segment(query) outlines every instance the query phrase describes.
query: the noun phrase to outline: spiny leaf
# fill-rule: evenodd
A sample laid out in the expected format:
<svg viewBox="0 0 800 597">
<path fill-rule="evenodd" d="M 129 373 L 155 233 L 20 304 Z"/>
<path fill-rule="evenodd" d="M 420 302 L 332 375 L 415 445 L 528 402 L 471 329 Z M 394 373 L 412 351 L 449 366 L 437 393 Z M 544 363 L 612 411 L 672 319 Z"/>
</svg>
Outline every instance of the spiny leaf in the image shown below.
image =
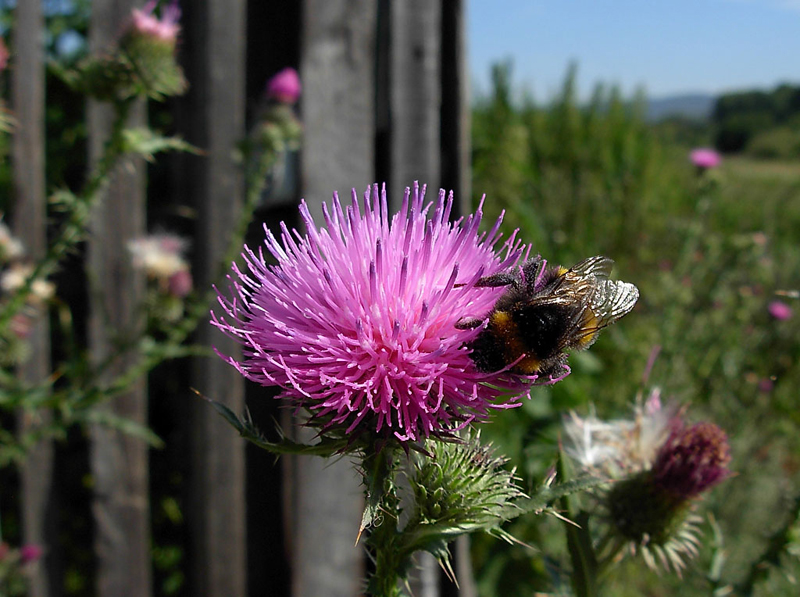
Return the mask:
<svg viewBox="0 0 800 597">
<path fill-rule="evenodd" d="M 575 493 L 590 490 L 608 483 L 605 479 L 585 475 L 558 485 L 546 485 L 541 487 L 536 493 L 526 500 L 520 500 L 517 504 L 518 507 L 527 512 L 540 513 L 546 509 L 555 501 L 562 498 Z"/>
<path fill-rule="evenodd" d="M 167 151 L 181 151 L 196 154 L 202 153 L 200 149 L 178 137 L 169 137 L 163 136 L 148 128 L 134 128 L 123 130 L 123 138 L 126 152 L 139 154 L 148 161 L 154 161 L 155 154 Z"/>
<path fill-rule="evenodd" d="M 347 438 L 329 438 L 323 437 L 319 443 L 311 445 L 292 441 L 285 437 L 281 431 L 280 440 L 276 442 L 271 442 L 264 437 L 248 416 L 240 417 L 224 404 L 207 397 L 194 390 L 199 397 L 206 401 L 246 440 L 259 447 L 275 454 L 302 454 L 329 457 L 341 453 L 348 445 Z"/>
</svg>

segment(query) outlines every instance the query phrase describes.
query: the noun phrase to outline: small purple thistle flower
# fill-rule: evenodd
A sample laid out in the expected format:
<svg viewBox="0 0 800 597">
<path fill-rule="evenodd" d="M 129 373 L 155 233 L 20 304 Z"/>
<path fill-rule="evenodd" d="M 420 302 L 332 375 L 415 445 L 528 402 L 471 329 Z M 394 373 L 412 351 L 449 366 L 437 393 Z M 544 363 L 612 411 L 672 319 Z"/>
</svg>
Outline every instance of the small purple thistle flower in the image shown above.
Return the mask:
<svg viewBox="0 0 800 597">
<path fill-rule="evenodd" d="M 10 55 L 10 53 L 2 37 L 0 37 L 0 73 L 6 69 Z"/>
<path fill-rule="evenodd" d="M 376 184 L 366 191 L 362 204 L 353 189 L 351 205 L 343 207 L 335 193 L 330 207 L 323 205 L 325 228 L 318 228 L 304 201 L 299 210 L 307 231 L 305 236 L 281 223 L 280 240 L 267 229 L 266 248 L 278 264 L 268 265 L 263 253 L 245 248 L 246 271 L 234 264 L 229 297 L 218 295 L 225 314 L 212 316 L 212 323 L 244 346 L 244 361 L 220 355 L 252 382 L 282 387 L 282 396 L 313 415 L 310 423 L 324 429 L 339 428 L 352 435 L 370 429 L 403 442 L 446 434 L 473 421 L 487 418 L 489 409 L 519 406 L 520 394 L 526 393 L 533 380 L 503 372 L 488 374 L 477 371 L 466 346 L 483 328 L 461 330 L 455 324 L 467 313 L 488 313 L 504 288 L 472 290 L 480 277 L 509 269 L 521 259 L 525 249 L 513 234 L 503 245 L 503 257 L 495 254 L 500 219 L 488 233 L 478 233 L 481 211 L 453 223 L 449 221 L 454 197 L 440 190 L 437 202 L 424 204 L 425 187 L 406 190 L 401 210 L 392 216 L 388 213 L 386 192 Z"/>
<path fill-rule="evenodd" d="M 25 544 L 20 549 L 20 560 L 22 564 L 34 562 L 40 559 L 43 553 L 42 549 L 39 545 L 35 544 Z"/>
<path fill-rule="evenodd" d="M 780 321 L 788 320 L 792 317 L 793 311 L 791 307 L 784 302 L 775 300 L 769 303 L 768 310 L 772 317 Z"/>
<path fill-rule="evenodd" d="M 704 422 L 687 427 L 679 423 L 662 446 L 653 464 L 652 471 L 654 483 L 672 495 L 685 499 L 692 499 L 727 478 L 731 474 L 727 467 L 731 459 L 730 450 L 726 434 L 716 424 Z"/>
<path fill-rule="evenodd" d="M 266 97 L 281 103 L 288 104 L 295 104 L 301 95 L 301 83 L 299 75 L 295 69 L 287 67 L 277 73 L 268 81 L 265 92 Z"/>
<path fill-rule="evenodd" d="M 696 148 L 690 152 L 690 160 L 699 170 L 707 170 L 717 167 L 721 162 L 721 157 L 719 153 L 713 149 L 709 148 Z"/>
<path fill-rule="evenodd" d="M 181 27 L 179 23 L 181 11 L 177 0 L 173 0 L 170 4 L 161 10 L 161 18 L 156 17 L 153 13 L 158 2 L 157 0 L 149 0 L 141 10 L 136 9 L 132 10 L 132 30 L 142 35 L 168 42 L 175 44 Z"/>
</svg>

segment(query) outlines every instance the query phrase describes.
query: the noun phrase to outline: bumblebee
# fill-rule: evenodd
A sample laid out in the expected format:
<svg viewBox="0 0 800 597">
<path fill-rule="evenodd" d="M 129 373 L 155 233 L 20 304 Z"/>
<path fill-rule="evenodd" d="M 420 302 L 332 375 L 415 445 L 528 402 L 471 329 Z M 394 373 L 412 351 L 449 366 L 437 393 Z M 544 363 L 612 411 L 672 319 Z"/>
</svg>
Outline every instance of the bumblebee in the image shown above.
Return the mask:
<svg viewBox="0 0 800 597">
<path fill-rule="evenodd" d="M 614 261 L 602 256 L 589 257 L 569 269 L 561 266 L 546 267 L 546 261 L 538 256 L 513 271 L 499 273 L 479 279 L 475 287 L 508 287 L 488 315 L 480 319 L 464 318 L 455 325 L 460 329 L 473 329 L 485 324 L 485 328 L 468 344 L 477 369 L 484 372 L 495 372 L 505 369 L 517 374 L 531 375 L 552 380 L 562 376 L 567 362 L 566 351 L 586 349 L 595 341 L 600 331 L 631 311 L 639 298 L 639 291 L 633 284 L 608 279 Z"/>
</svg>

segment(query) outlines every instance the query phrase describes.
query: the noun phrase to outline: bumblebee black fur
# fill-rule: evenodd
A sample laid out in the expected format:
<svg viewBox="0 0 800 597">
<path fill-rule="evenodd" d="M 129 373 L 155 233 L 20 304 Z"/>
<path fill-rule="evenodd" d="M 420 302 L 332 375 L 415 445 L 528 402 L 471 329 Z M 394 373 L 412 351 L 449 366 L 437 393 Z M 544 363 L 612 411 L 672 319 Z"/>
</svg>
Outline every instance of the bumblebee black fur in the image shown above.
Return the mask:
<svg viewBox="0 0 800 597">
<path fill-rule="evenodd" d="M 639 296 L 638 289 L 632 284 L 608 279 L 613 262 L 606 257 L 596 256 L 582 261 L 569 269 L 559 266 L 547 268 L 542 257 L 533 258 L 515 270 L 481 278 L 475 287 L 508 287 L 488 315 L 479 319 L 467 318 L 457 322 L 458 329 L 472 329 L 486 323 L 486 327 L 468 344 L 476 369 L 485 372 L 494 372 L 506 369 L 514 373 L 548 378 L 560 375 L 566 364 L 568 351 L 588 348 L 595 340 L 600 330 L 615 322 L 632 310 Z"/>
</svg>

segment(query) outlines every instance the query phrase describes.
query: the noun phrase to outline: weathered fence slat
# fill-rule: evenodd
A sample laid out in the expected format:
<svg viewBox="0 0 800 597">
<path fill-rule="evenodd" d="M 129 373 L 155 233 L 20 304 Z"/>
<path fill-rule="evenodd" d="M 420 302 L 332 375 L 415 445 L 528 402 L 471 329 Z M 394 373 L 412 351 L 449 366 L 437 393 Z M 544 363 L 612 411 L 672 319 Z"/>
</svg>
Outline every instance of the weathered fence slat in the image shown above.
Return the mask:
<svg viewBox="0 0 800 597">
<path fill-rule="evenodd" d="M 398 207 L 404 188 L 412 185 L 415 180 L 428 185 L 429 192 L 436 194 L 441 181 L 441 138 L 440 134 L 441 88 L 441 31 L 442 3 L 423 0 L 410 0 L 406 2 L 391 2 L 390 26 L 391 30 L 390 65 L 391 163 L 391 188 L 394 204 Z"/>
<path fill-rule="evenodd" d="M 191 87 L 180 103 L 186 139 L 205 150 L 205 156 L 188 157 L 182 185 L 197 207 L 197 226 L 194 245 L 194 269 L 198 288 L 205 289 L 218 280 L 219 266 L 240 216 L 244 191 L 241 166 L 234 159 L 237 144 L 244 136 L 245 88 L 245 24 L 246 2 L 242 0 L 202 0 L 185 5 L 183 56 L 187 59 L 186 71 Z M 190 413 L 191 465 L 188 493 L 188 515 L 190 546 L 189 595 L 213 597 L 243 597 L 247 591 L 246 559 L 244 443 L 207 403 L 191 399 L 187 393 L 187 409 Z M 234 369 L 217 358 L 194 361 L 190 385 L 239 413 L 244 409 L 244 380 Z M 200 344 L 215 347 L 225 354 L 234 355 L 240 352 L 238 346 L 203 321 L 194 339 Z"/>
<path fill-rule="evenodd" d="M 96 591 L 100 597 L 147 596 L 151 591 L 148 447 L 142 440 L 109 428 L 97 426 L 91 429 L 90 464 L 94 482 L 92 510 L 95 526 L 95 548 L 97 563 Z M 111 183 L 93 215 L 87 267 L 90 289 L 89 342 L 92 360 L 99 364 L 114 350 L 114 334 L 136 335 L 144 324 L 140 307 L 144 294 L 145 281 L 142 273 L 134 270 L 126 245 L 128 241 L 145 233 L 145 185 L 143 160 L 138 159 L 125 162 L 113 173 Z M 94 0 L 90 28 L 90 48 L 101 52 L 117 41 L 122 25 L 139 2 L 135 0 Z M 147 423 L 147 394 L 145 380 L 140 380 L 106 406 L 115 414 L 142 424 Z M 90 159 L 94 162 L 99 158 L 109 134 L 114 116 L 110 106 L 90 102 L 88 113 Z M 132 365 L 136 354 L 116 360 L 106 373 L 110 378 Z M 140 126 L 145 120 L 144 102 L 134 105 L 127 126 Z"/>
<path fill-rule="evenodd" d="M 466 8 L 467 0 L 442 0 L 442 62 L 441 85 L 442 184 L 444 188 L 453 190 L 459 209 L 458 216 L 471 212 L 471 121 L 466 30 L 467 20 Z"/>
<path fill-rule="evenodd" d="M 23 2 L 16 7 L 15 66 L 12 88 L 12 106 L 19 126 L 13 137 L 13 168 L 15 195 L 14 218 L 15 233 L 22 240 L 32 260 L 41 257 L 46 249 L 46 212 L 44 152 L 45 140 L 44 121 L 45 83 L 43 34 L 44 24 L 41 2 Z M 55 515 L 53 477 L 54 447 L 50 440 L 42 440 L 30 453 L 21 469 L 21 501 L 24 543 L 40 545 L 45 548 L 41 562 L 31 571 L 30 597 L 47 597 L 61 595 L 58 549 L 53 540 L 55 536 Z M 30 357 L 19 369 L 19 376 L 32 383 L 45 379 L 50 371 L 49 325 L 45 315 L 36 321 L 28 339 L 31 348 Z M 37 413 L 22 413 L 19 422 L 20 432 L 24 432 L 33 416 L 44 422 L 52 417 L 44 410 Z"/>
</svg>

